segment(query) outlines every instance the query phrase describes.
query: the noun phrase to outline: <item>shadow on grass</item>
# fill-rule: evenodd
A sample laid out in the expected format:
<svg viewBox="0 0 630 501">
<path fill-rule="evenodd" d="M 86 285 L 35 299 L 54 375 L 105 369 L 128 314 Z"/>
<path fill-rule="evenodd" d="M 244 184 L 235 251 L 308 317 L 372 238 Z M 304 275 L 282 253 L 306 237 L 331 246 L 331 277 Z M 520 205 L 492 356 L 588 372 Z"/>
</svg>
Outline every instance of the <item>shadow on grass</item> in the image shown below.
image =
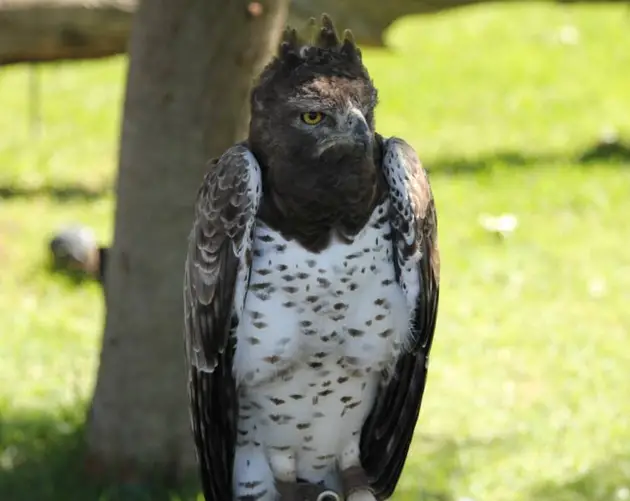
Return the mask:
<svg viewBox="0 0 630 501">
<path fill-rule="evenodd" d="M 590 469 L 563 482 L 548 482 L 534 486 L 529 495 L 530 501 L 619 501 L 630 498 L 630 453 L 622 456 L 614 456 Z"/>
<path fill-rule="evenodd" d="M 419 463 L 412 463 L 412 458 L 408 459 L 399 484 L 392 501 L 453 501 L 457 499 L 456 487 L 461 470 L 459 451 L 460 447 L 456 441 L 443 438 L 437 439 L 425 436 L 416 437 L 412 452 L 413 456 L 423 458 Z"/>
<path fill-rule="evenodd" d="M 99 483 L 87 476 L 84 460 L 83 428 L 80 413 L 74 411 L 66 416 L 54 416 L 38 414 L 0 418 L 0 500 L 5 501 L 196 501 L 201 498 L 197 484 L 175 490 L 154 483 L 150 486 L 134 484 L 115 485 Z M 462 496 L 454 491 L 463 472 L 463 468 L 460 460 L 461 454 L 472 452 L 497 459 L 515 451 L 510 438 L 501 437 L 482 440 L 455 441 L 449 437 L 419 436 L 415 441 L 413 453 L 419 461 L 410 460 L 403 474 L 403 479 L 393 499 L 397 501 L 416 501 L 420 499 L 427 501 L 452 501 Z"/>
<path fill-rule="evenodd" d="M 28 187 L 11 185 L 4 185 L 0 187 L 0 199 L 15 199 L 24 198 L 47 197 L 52 198 L 60 202 L 81 201 L 91 201 L 96 200 L 110 193 L 111 187 L 91 188 L 79 185 L 70 185 L 56 186 L 48 185 L 32 187 Z"/>
<path fill-rule="evenodd" d="M 447 175 L 473 174 L 499 166 L 511 168 L 527 168 L 545 164 L 561 162 L 575 164 L 585 167 L 604 164 L 615 166 L 630 166 L 630 143 L 613 140 L 597 142 L 580 153 L 559 152 L 535 154 L 526 154 L 516 151 L 504 151 L 488 152 L 476 157 L 440 157 L 423 159 L 429 171 Z M 0 185 L 0 199 L 47 197 L 55 199 L 60 202 L 79 201 L 92 201 L 112 193 L 113 187 L 109 186 L 104 186 L 97 188 L 91 188 L 77 185 L 48 185 L 33 187 L 28 187 L 13 185 Z"/>
<path fill-rule="evenodd" d="M 534 167 L 544 164 L 552 164 L 560 162 L 574 164 L 585 168 L 597 165 L 605 165 L 621 167 L 630 166 L 630 144 L 614 141 L 610 142 L 598 142 L 591 146 L 587 147 L 584 151 L 573 154 L 565 152 L 527 155 L 517 151 L 504 151 L 490 152 L 476 157 L 464 158 L 439 157 L 426 160 L 426 166 L 432 172 L 448 175 L 473 174 L 488 170 L 498 166 L 513 168 L 523 168 Z"/>
<path fill-rule="evenodd" d="M 83 427 L 75 416 L 55 417 L 44 415 L 33 415 L 22 417 L 0 418 L 0 500 L 5 501 L 197 501 L 198 487 L 193 485 L 176 490 L 168 487 L 154 484 L 150 486 L 134 484 L 119 485 L 105 484 L 92 479 L 87 475 L 83 460 L 84 456 Z"/>
<path fill-rule="evenodd" d="M 94 276 L 87 274 L 81 271 L 64 269 L 60 269 L 52 264 L 48 264 L 46 270 L 50 275 L 67 283 L 72 286 L 81 286 L 95 281 L 96 279 Z"/>
<path fill-rule="evenodd" d="M 520 439 L 517 435 L 477 438 L 473 437 L 463 440 L 455 440 L 451 437 L 441 436 L 420 435 L 416 438 L 401 481 L 392 501 L 454 501 L 464 499 L 466 495 L 466 486 L 464 482 L 467 475 L 465 457 L 474 456 L 486 461 L 499 461 L 517 450 L 515 443 Z"/>
</svg>

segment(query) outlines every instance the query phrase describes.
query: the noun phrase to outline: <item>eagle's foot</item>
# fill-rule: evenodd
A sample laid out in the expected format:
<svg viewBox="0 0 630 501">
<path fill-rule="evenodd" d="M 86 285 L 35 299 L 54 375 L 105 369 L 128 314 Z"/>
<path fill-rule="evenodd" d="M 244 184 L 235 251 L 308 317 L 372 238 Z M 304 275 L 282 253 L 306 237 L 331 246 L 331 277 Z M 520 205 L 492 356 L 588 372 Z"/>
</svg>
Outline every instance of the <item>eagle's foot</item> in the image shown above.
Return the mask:
<svg viewBox="0 0 630 501">
<path fill-rule="evenodd" d="M 340 501 L 341 497 L 335 492 L 321 485 L 304 482 L 302 481 L 296 482 L 276 481 L 276 487 L 279 497 L 279 501 Z"/>
<path fill-rule="evenodd" d="M 348 501 L 376 501 L 376 499 L 370 490 L 364 490 L 360 491 L 356 491 L 351 494 L 347 498 Z"/>
<path fill-rule="evenodd" d="M 369 489 L 365 489 L 363 490 L 355 491 L 347 497 L 347 501 L 376 501 L 375 497 Z"/>
<path fill-rule="evenodd" d="M 298 486 L 297 482 L 293 482 L 281 481 L 276 480 L 276 488 L 278 495 L 278 501 L 298 501 Z"/>
<path fill-rule="evenodd" d="M 361 466 L 351 466 L 341 471 L 341 475 L 345 499 L 348 501 L 377 501 L 371 491 L 369 480 L 364 470 Z"/>
</svg>

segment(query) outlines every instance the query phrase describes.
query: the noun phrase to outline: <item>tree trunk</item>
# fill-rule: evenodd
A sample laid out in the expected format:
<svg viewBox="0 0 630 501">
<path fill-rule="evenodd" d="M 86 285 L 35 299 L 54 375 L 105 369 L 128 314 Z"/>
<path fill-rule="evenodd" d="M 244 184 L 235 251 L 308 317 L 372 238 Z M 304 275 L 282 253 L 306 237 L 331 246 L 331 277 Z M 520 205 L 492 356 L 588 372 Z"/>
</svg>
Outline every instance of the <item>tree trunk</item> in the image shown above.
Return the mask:
<svg viewBox="0 0 630 501">
<path fill-rule="evenodd" d="M 193 203 L 209 159 L 247 135 L 250 83 L 274 50 L 286 18 L 287 0 L 263 0 L 251 3 L 245 0 L 154 0 L 142 2 L 135 18 L 130 45 L 130 61 L 121 138 L 114 241 L 108 259 L 106 303 L 107 312 L 98 378 L 88 420 L 88 463 L 93 471 L 141 478 L 148 473 L 177 481 L 195 465 L 189 421 L 183 342 L 182 280 L 187 238 L 193 215 Z"/>
</svg>

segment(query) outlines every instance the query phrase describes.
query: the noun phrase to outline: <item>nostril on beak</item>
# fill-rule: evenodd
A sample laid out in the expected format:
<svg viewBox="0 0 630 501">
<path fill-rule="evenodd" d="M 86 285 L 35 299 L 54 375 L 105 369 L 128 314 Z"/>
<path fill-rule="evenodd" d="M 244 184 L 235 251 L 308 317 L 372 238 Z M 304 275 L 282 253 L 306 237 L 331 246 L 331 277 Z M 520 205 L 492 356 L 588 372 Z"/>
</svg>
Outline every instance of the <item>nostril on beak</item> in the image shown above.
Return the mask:
<svg viewBox="0 0 630 501">
<path fill-rule="evenodd" d="M 364 120 L 357 120 L 354 125 L 353 130 L 354 135 L 358 137 L 361 137 L 368 136 L 369 130 L 368 126 Z"/>
<path fill-rule="evenodd" d="M 333 491 L 328 490 L 321 492 L 317 498 L 317 501 L 340 501 L 340 497 Z"/>
</svg>

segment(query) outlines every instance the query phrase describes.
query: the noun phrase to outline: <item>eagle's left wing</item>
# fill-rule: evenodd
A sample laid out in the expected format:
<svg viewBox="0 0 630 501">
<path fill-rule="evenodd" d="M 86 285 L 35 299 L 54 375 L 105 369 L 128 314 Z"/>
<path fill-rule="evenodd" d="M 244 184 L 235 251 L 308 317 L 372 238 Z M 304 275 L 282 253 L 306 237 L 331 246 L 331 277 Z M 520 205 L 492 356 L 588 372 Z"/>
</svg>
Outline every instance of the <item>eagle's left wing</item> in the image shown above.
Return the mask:
<svg viewBox="0 0 630 501">
<path fill-rule="evenodd" d="M 415 307 L 411 325 L 413 340 L 411 346 L 401 355 L 392 378 L 379 392 L 374 407 L 363 428 L 361 439 L 361 461 L 377 499 L 381 500 L 389 498 L 397 485 L 413 435 L 421 404 L 426 382 L 429 355 L 435 328 L 438 304 L 440 259 L 437 241 L 437 217 L 433 198 L 428 178 L 413 148 L 401 139 L 391 138 L 383 141 L 382 170 L 388 185 L 391 208 L 391 220 L 397 279 L 411 306 Z"/>
<path fill-rule="evenodd" d="M 226 151 L 210 168 L 199 191 L 195 209 L 195 218 L 190 237 L 184 277 L 184 300 L 186 353 L 189 364 L 189 388 L 191 420 L 205 498 L 209 501 L 226 501 L 232 499 L 232 475 L 236 433 L 237 401 L 235 384 L 232 373 L 232 358 L 234 347 L 232 331 L 242 311 L 249 277 L 253 229 L 261 195 L 261 176 L 258 163 L 250 151 L 243 145 L 236 145 Z"/>
</svg>

